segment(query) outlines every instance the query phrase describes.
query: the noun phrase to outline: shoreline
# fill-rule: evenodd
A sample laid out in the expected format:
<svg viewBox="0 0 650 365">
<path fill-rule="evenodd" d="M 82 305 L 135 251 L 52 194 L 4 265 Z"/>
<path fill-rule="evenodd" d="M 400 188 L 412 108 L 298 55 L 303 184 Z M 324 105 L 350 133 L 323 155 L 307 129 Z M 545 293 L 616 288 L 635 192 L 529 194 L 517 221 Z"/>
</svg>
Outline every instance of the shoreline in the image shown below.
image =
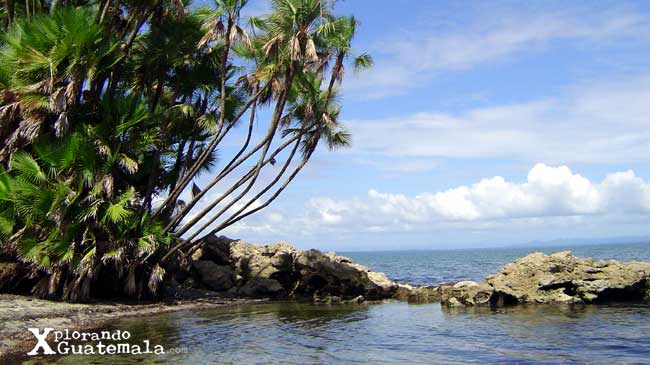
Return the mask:
<svg viewBox="0 0 650 365">
<path fill-rule="evenodd" d="M 199 273 L 191 284 L 212 287 L 211 290 L 183 287 L 176 285 L 165 286 L 160 300 L 143 302 L 109 299 L 82 304 L 47 300 L 12 294 L 0 294 L 0 362 L 17 362 L 25 358 L 27 353 L 36 343 L 36 338 L 26 329 L 47 327 L 63 330 L 90 331 L 105 328 L 114 320 L 131 317 L 143 317 L 179 311 L 204 310 L 271 302 L 273 298 L 298 302 L 302 298 L 316 304 L 339 304 L 392 299 L 414 303 L 438 303 L 447 308 L 494 308 L 519 305 L 554 304 L 593 304 L 617 302 L 650 302 L 650 262 L 581 259 L 566 251 L 549 254 L 536 252 L 504 265 L 498 272 L 487 276 L 482 282 L 466 281 L 444 283 L 437 286 L 416 286 L 392 281 L 383 273 L 375 272 L 346 258 L 332 253 L 324 254 L 316 250 L 298 251 L 284 243 L 261 247 L 239 241 L 230 252 L 233 259 L 226 265 L 218 265 L 203 253 L 195 268 Z M 283 291 L 286 286 L 271 278 L 277 272 L 296 272 L 295 266 L 286 267 L 286 261 L 300 264 L 300 280 L 294 282 L 306 286 L 303 295 L 271 296 Z M 215 274 L 224 272 L 250 277 L 247 284 L 228 282 L 230 290 L 214 291 L 222 278 Z M 351 283 L 361 283 L 363 287 L 343 286 L 340 281 L 348 278 Z M 291 260 L 276 260 L 283 257 Z"/>
<path fill-rule="evenodd" d="M 182 298 L 169 298 L 156 302 L 141 303 L 121 301 L 105 301 L 86 303 L 71 303 L 39 299 L 28 296 L 9 294 L 0 294 L 0 322 L 4 324 L 0 330 L 0 363 L 8 363 L 26 358 L 25 353 L 35 345 L 36 339 L 26 328 L 37 328 L 52 327 L 58 329 L 65 328 L 78 331 L 90 331 L 105 328 L 112 320 L 141 316 L 151 316 L 166 313 L 183 311 L 215 309 L 241 305 L 268 302 L 268 299 L 233 298 L 221 296 L 207 291 L 193 292 Z"/>
</svg>

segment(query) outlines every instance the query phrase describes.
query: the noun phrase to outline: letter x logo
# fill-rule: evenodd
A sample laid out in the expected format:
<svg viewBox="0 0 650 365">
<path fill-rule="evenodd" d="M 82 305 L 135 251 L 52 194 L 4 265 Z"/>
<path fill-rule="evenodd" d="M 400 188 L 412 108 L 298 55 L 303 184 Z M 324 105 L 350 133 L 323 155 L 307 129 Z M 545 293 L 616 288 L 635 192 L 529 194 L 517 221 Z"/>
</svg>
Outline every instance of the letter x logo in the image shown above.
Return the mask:
<svg viewBox="0 0 650 365">
<path fill-rule="evenodd" d="M 31 351 L 26 354 L 29 356 L 33 356 L 38 355 L 38 350 L 42 348 L 44 354 L 49 355 L 56 354 L 56 352 L 52 350 L 46 340 L 49 333 L 55 329 L 51 328 L 44 328 L 43 333 L 39 335 L 39 330 L 36 328 L 28 328 L 29 331 L 35 336 L 38 341 L 36 345 Z"/>
</svg>

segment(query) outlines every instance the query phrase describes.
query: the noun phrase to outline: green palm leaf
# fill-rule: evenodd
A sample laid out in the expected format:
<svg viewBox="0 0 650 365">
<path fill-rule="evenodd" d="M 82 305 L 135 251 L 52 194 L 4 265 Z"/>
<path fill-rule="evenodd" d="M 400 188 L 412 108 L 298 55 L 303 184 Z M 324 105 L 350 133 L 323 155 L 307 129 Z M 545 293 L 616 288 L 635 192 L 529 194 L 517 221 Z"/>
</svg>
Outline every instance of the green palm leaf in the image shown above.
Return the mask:
<svg viewBox="0 0 650 365">
<path fill-rule="evenodd" d="M 10 165 L 11 170 L 15 171 L 19 177 L 24 179 L 32 183 L 37 184 L 45 182 L 47 179 L 47 175 L 43 171 L 36 160 L 29 154 L 25 152 L 18 152 L 14 157 Z"/>
</svg>

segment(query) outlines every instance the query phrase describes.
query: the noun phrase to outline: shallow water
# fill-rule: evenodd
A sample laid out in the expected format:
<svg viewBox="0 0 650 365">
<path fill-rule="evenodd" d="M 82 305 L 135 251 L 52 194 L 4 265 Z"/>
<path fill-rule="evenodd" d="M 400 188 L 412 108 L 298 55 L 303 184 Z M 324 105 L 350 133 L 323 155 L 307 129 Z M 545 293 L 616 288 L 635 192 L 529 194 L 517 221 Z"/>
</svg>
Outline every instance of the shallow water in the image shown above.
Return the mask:
<svg viewBox="0 0 650 365">
<path fill-rule="evenodd" d="M 600 306 L 541 306 L 515 307 L 499 310 L 477 309 L 448 310 L 436 304 L 410 305 L 400 301 L 357 306 L 320 306 L 291 303 L 252 305 L 224 310 L 166 314 L 145 319 L 130 319 L 116 322 L 114 327 L 132 332 L 132 343 L 148 338 L 152 344 L 161 344 L 166 348 L 187 348 L 187 354 L 104 356 L 67 356 L 46 363 L 46 358 L 24 363 L 35 364 L 125 364 L 148 363 L 173 364 L 335 364 L 344 363 L 357 364 L 400 363 L 423 364 L 474 364 L 478 363 L 547 364 L 572 363 L 617 364 L 647 364 L 650 358 L 650 305 Z"/>
<path fill-rule="evenodd" d="M 129 343 L 139 343 L 146 339 L 169 350 L 176 348 L 187 349 L 186 353 L 158 355 L 132 355 L 43 357 L 31 359 L 23 364 L 135 364 L 140 363 L 163 364 L 385 364 L 563 364 L 567 363 L 616 364 L 650 364 L 650 306 L 646 304 L 633 304 L 586 306 L 520 306 L 494 310 L 486 308 L 448 310 L 438 304 L 412 305 L 403 302 L 389 301 L 369 304 L 332 306 L 292 303 L 274 303 L 204 311 L 172 313 L 152 317 L 125 319 L 114 323 L 113 328 L 133 333 Z M 477 279 L 495 271 L 498 267 L 535 249 L 496 250 L 411 252 L 347 254 L 379 271 L 386 270 L 392 278 L 425 283 L 463 279 Z M 618 245 L 614 246 L 587 246 L 573 248 L 577 255 L 626 260 L 650 260 L 649 245 Z M 545 251 L 560 251 L 559 247 Z"/>
</svg>

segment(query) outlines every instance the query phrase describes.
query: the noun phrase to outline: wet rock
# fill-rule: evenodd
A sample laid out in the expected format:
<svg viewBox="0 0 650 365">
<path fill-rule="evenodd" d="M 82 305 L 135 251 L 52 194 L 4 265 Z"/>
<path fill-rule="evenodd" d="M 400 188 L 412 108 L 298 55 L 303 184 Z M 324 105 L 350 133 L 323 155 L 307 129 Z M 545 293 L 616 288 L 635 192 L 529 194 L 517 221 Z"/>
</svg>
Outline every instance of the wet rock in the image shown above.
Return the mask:
<svg viewBox="0 0 650 365">
<path fill-rule="evenodd" d="M 492 304 L 491 302 L 493 295 L 493 288 L 486 284 L 482 284 L 472 281 L 462 281 L 451 285 L 441 285 L 439 288 L 441 295 L 441 303 L 450 307 L 463 306 L 479 306 Z"/>
<path fill-rule="evenodd" d="M 403 284 L 399 284 L 399 287 L 394 297 L 395 299 L 404 300 L 414 304 L 420 304 L 440 302 L 441 298 L 439 287 L 433 286 L 412 286 Z"/>
<path fill-rule="evenodd" d="M 599 261 L 578 258 L 568 251 L 548 255 L 541 253 L 534 253 L 506 265 L 497 274 L 487 277 L 483 283 L 461 282 L 451 286 L 441 287 L 442 302 L 448 306 L 467 305 L 489 305 L 498 306 L 523 303 L 594 303 L 612 301 L 638 301 L 650 299 L 650 263 L 637 262 Z"/>
</svg>

